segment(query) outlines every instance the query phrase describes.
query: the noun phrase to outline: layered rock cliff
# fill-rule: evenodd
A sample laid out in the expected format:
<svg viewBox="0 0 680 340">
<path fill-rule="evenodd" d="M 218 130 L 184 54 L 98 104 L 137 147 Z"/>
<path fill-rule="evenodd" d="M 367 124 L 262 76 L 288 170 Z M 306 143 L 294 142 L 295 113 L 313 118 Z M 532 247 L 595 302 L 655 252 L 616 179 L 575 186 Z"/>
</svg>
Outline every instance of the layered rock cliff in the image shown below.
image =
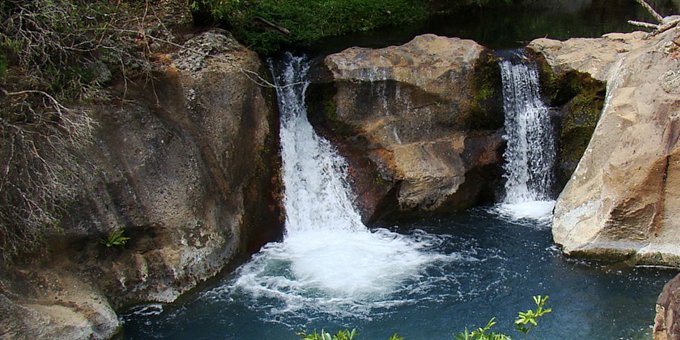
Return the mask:
<svg viewBox="0 0 680 340">
<path fill-rule="evenodd" d="M 413 213 L 452 211 L 474 205 L 484 197 L 494 196 L 492 187 L 499 182 L 502 141 L 499 131 L 503 123 L 500 76 L 497 64 L 489 50 L 470 40 L 422 35 L 403 45 L 379 49 L 353 48 L 328 56 L 316 71 L 316 77 L 308 92 L 310 119 L 321 132 L 339 144 L 350 163 L 350 173 L 364 218 L 370 220 Z"/>
<path fill-rule="evenodd" d="M 91 181 L 82 183 L 83 192 L 61 223 L 63 233 L 51 237 L 44 257 L 21 259 L 0 277 L 0 338 L 108 338 L 118 330 L 119 324 L 114 309 L 144 301 L 170 302 L 264 243 L 277 238 L 282 230 L 277 192 L 280 188 L 278 157 L 278 122 L 274 89 L 259 87 L 253 77 L 269 77 L 258 56 L 237 43 L 227 32 L 215 31 L 201 34 L 186 42 L 179 52 L 162 57 L 168 61 L 166 70 L 155 82 L 120 83 L 120 91 L 126 91 L 124 102 L 91 108 L 99 125 L 93 144 L 86 153 L 94 175 Z M 106 247 L 102 242 L 112 230 L 121 229 L 130 239 L 124 247 Z"/>
<path fill-rule="evenodd" d="M 610 34 L 598 39 L 571 39 L 564 42 L 541 39 L 533 41 L 529 47 L 542 54 L 555 73 L 574 70 L 606 82 L 607 90 L 604 108 L 592 138 L 575 171 L 557 201 L 553 225 L 554 240 L 562 246 L 564 252 L 571 255 L 610 260 L 627 260 L 632 263 L 651 264 L 680 265 L 680 222 L 674 217 L 680 213 L 680 148 L 678 144 L 680 104 L 680 29 L 676 28 L 647 39 L 644 33 Z"/>
</svg>

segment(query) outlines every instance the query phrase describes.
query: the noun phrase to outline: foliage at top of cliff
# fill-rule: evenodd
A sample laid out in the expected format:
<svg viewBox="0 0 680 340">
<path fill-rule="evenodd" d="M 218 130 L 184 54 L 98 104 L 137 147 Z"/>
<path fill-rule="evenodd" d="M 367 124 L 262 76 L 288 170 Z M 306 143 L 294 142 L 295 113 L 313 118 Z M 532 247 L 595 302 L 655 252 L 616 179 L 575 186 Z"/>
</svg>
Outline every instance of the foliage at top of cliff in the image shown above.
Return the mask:
<svg viewBox="0 0 680 340">
<path fill-rule="evenodd" d="M 199 12 L 209 13 L 212 17 L 228 26 L 240 41 L 259 53 L 266 54 L 274 52 L 285 46 L 307 46 L 326 37 L 337 36 L 353 32 L 369 31 L 378 28 L 415 23 L 425 19 L 428 14 L 428 0 L 249 0 L 201 0 L 193 2 L 193 9 Z"/>
</svg>

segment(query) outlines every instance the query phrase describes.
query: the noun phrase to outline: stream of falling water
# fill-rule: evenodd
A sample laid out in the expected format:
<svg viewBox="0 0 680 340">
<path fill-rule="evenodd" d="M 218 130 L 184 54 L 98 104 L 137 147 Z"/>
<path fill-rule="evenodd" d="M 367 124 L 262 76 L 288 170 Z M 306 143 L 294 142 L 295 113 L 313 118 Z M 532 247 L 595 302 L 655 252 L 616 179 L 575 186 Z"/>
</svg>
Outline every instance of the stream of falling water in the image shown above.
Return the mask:
<svg viewBox="0 0 680 340">
<path fill-rule="evenodd" d="M 538 73 L 535 65 L 529 63 L 521 57 L 515 56 L 500 61 L 502 79 L 505 117 L 505 132 L 504 139 L 508 142 L 504 156 L 505 162 L 504 166 L 506 181 L 505 187 L 506 195 L 498 209 L 500 213 L 513 219 L 550 219 L 555 202 L 551 196 L 554 180 L 553 170 L 555 155 L 553 128 L 549 110 L 541 100 Z"/>
</svg>

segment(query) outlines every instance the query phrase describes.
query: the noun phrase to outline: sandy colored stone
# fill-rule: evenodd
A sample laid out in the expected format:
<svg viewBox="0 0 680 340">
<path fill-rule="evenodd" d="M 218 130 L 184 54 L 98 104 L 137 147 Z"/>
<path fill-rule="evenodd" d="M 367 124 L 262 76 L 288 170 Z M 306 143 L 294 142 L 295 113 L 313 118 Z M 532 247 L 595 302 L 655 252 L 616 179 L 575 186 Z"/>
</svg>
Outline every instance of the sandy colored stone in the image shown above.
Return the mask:
<svg viewBox="0 0 680 340">
<path fill-rule="evenodd" d="M 500 99 L 500 75 L 495 61 L 488 50 L 473 41 L 427 34 L 416 37 L 406 44 L 379 49 L 352 48 L 325 57 L 324 64 L 326 77 L 315 84 L 331 84 L 334 92 L 322 99 L 314 98 L 314 84 L 310 89 L 312 100 L 311 121 L 327 135 L 352 151 L 345 153 L 351 164 L 362 163 L 357 158 L 368 156 L 372 164 L 352 173 L 364 217 L 374 218 L 381 206 L 404 212 L 416 212 L 456 210 L 476 203 L 482 187 L 489 183 L 466 183 L 466 174 L 477 171 L 485 165 L 494 166 L 500 163 L 500 137 L 496 132 L 502 125 L 503 117 Z M 480 95 L 481 85 L 486 86 L 484 95 Z M 497 174 L 492 171 L 486 171 L 490 178 Z M 382 185 L 382 191 L 369 188 Z M 323 109 L 314 112 L 314 105 Z M 359 175 L 370 179 L 356 179 Z M 489 152 L 477 152 L 483 148 Z"/>
<path fill-rule="evenodd" d="M 0 275 L 0 338 L 49 338 L 70 339 L 109 338 L 118 330 L 119 324 L 114 309 L 140 302 L 172 302 L 185 292 L 218 273 L 240 255 L 258 249 L 264 242 L 276 239 L 281 231 L 280 208 L 277 203 L 278 167 L 275 163 L 278 137 L 274 89 L 261 87 L 244 74 L 243 69 L 268 78 L 267 71 L 256 54 L 248 50 L 222 31 L 211 31 L 199 35 L 186 43 L 192 52 L 181 51 L 171 57 L 166 73 L 153 84 L 127 83 L 126 102 L 93 108 L 99 127 L 87 155 L 94 174 L 92 181 L 83 183 L 83 191 L 62 222 L 63 233 L 51 236 L 46 256 L 25 259 L 14 264 Z M 102 241 L 113 230 L 122 228 L 130 239 L 124 247 L 106 247 Z"/>
<path fill-rule="evenodd" d="M 563 247 L 565 253 L 579 256 L 618 260 L 627 259 L 633 263 L 658 264 L 680 266 L 680 200 L 680 146 L 677 142 L 680 135 L 680 93 L 675 85 L 680 67 L 679 55 L 667 52 L 666 46 L 680 35 L 678 28 L 643 41 L 643 33 L 608 35 L 600 39 L 573 39 L 562 42 L 541 39 L 533 41 L 530 47 L 546 55 L 547 60 L 556 71 L 571 68 L 607 81 L 607 95 L 604 109 L 589 145 L 576 170 L 557 200 L 553 225 L 554 240 Z"/>
</svg>

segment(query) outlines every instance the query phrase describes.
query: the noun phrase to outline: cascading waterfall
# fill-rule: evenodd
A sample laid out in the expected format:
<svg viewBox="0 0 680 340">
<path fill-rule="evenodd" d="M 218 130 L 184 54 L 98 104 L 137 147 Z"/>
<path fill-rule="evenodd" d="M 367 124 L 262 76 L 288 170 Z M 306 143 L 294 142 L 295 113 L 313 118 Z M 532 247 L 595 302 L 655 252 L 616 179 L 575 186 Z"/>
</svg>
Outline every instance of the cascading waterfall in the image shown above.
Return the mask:
<svg viewBox="0 0 680 340">
<path fill-rule="evenodd" d="M 505 188 L 506 195 L 499 209 L 503 214 L 515 219 L 527 218 L 538 219 L 549 218 L 555 202 L 551 198 L 551 191 L 554 182 L 553 167 L 555 156 L 553 129 L 549 110 L 541 100 L 538 72 L 534 64 L 528 64 L 520 55 L 500 61 L 502 78 L 505 116 L 505 131 L 504 139 L 508 142 L 504 155 L 505 163 L 504 167 L 506 180 Z"/>
<path fill-rule="evenodd" d="M 408 296 L 409 291 L 427 289 L 430 278 L 422 273 L 434 264 L 456 258 L 456 256 L 436 254 L 432 249 L 442 242 L 439 236 L 418 232 L 411 235 L 401 235 L 385 229 L 369 230 L 362 222 L 352 203 L 353 197 L 347 181 L 347 164 L 328 141 L 316 134 L 306 116 L 305 93 L 308 83 L 305 78 L 309 65 L 303 58 L 287 55 L 279 73 L 275 75 L 281 116 L 281 141 L 285 195 L 284 202 L 286 213 L 285 235 L 283 241 L 268 244 L 247 263 L 239 269 L 230 289 L 244 292 L 256 299 L 263 298 L 275 300 L 255 304 L 252 308 L 267 308 L 269 315 L 292 314 L 308 318 L 315 312 L 354 316 L 367 315 L 372 308 L 405 303 L 407 299 L 393 298 L 397 296 Z M 272 65 L 275 74 L 277 66 Z"/>
</svg>

